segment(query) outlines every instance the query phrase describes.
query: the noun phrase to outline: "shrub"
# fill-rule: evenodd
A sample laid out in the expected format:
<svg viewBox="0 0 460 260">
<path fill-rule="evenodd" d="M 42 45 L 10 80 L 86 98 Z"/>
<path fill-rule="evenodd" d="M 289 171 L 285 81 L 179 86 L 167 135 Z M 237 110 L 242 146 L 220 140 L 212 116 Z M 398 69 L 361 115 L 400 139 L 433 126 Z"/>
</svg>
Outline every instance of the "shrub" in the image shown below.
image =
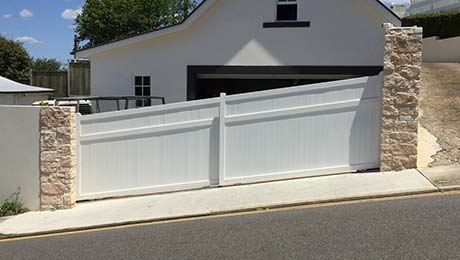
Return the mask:
<svg viewBox="0 0 460 260">
<path fill-rule="evenodd" d="M 416 26 L 423 27 L 423 36 L 424 38 L 436 36 L 440 38 L 447 38 L 456 37 L 460 36 L 460 11 L 443 11 L 445 12 L 440 12 L 428 14 L 419 14 L 407 17 L 403 19 L 403 26 Z"/>
<path fill-rule="evenodd" d="M 23 206 L 21 202 L 19 202 L 19 198 L 18 194 L 13 194 L 10 198 L 3 202 L 4 203 L 0 205 L 0 217 L 6 216 L 10 216 L 24 213 L 28 211 L 28 209 Z"/>
</svg>

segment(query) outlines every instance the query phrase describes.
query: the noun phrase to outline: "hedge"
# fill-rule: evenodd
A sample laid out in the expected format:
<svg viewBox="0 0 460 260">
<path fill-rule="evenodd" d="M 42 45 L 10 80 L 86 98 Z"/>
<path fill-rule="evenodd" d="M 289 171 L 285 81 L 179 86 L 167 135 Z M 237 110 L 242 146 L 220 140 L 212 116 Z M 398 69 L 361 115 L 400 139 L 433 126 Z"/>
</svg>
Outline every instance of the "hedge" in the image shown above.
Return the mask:
<svg viewBox="0 0 460 260">
<path fill-rule="evenodd" d="M 460 36 L 460 11 L 443 11 L 445 12 L 440 12 L 428 14 L 419 14 L 407 17 L 403 19 L 403 26 L 416 26 L 423 27 L 423 36 L 424 38 L 436 36 L 440 38 L 447 38 L 456 37 Z"/>
</svg>

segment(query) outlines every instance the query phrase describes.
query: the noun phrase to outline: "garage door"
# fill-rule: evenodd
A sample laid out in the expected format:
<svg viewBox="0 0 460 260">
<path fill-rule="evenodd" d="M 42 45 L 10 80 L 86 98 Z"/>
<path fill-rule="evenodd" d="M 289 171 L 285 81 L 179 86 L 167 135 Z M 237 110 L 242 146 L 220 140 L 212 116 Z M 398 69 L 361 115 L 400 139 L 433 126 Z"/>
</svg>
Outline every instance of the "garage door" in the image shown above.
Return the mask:
<svg viewBox="0 0 460 260">
<path fill-rule="evenodd" d="M 188 66 L 188 100 L 204 99 L 218 97 L 220 93 L 227 93 L 227 95 L 232 95 L 304 85 L 368 76 L 378 75 L 383 69 L 378 66 L 371 67 L 365 66 L 342 66 L 338 67 L 324 66 L 315 67 L 309 66 Z"/>
</svg>

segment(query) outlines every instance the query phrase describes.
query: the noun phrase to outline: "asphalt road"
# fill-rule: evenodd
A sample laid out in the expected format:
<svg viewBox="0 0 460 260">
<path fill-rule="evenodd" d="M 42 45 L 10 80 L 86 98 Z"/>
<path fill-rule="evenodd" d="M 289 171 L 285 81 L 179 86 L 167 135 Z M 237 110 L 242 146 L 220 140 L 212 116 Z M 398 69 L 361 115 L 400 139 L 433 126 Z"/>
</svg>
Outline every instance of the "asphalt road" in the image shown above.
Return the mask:
<svg viewBox="0 0 460 260">
<path fill-rule="evenodd" d="M 152 225 L 68 235 L 7 242 L 0 242 L 0 259 L 86 259 L 110 260 L 123 259 L 252 259 L 351 259 L 355 260 L 362 259 L 460 259 L 460 195 L 452 195 L 423 198 L 385 201 L 275 212 Z"/>
</svg>

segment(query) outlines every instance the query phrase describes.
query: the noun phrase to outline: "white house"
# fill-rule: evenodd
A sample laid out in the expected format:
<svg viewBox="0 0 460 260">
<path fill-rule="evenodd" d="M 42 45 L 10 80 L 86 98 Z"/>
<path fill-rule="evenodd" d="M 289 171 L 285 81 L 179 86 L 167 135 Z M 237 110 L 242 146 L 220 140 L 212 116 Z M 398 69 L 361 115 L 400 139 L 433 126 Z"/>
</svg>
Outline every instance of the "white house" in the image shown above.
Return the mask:
<svg viewBox="0 0 460 260">
<path fill-rule="evenodd" d="M 204 0 L 200 5 L 183 23 L 101 45 L 78 50 L 77 57 L 91 59 L 91 94 L 100 96 L 137 95 L 164 96 L 168 103 L 212 97 L 222 92 L 232 94 L 349 78 L 366 75 L 376 75 L 382 70 L 384 49 L 383 23 L 391 23 L 397 26 L 401 25 L 400 19 L 378 0 Z"/>
<path fill-rule="evenodd" d="M 49 96 L 53 94 L 54 90 L 46 88 L 35 87 L 19 83 L 13 81 L 0 76 L 0 105 L 31 105 L 35 102 L 41 100 L 46 100 Z"/>
<path fill-rule="evenodd" d="M 437 0 L 411 0 L 410 8 L 408 10 L 407 14 L 409 15 L 413 15 L 423 13 L 431 13 L 443 11 L 456 10 L 460 10 L 460 0 L 441 0 L 443 1 Z"/>
</svg>

